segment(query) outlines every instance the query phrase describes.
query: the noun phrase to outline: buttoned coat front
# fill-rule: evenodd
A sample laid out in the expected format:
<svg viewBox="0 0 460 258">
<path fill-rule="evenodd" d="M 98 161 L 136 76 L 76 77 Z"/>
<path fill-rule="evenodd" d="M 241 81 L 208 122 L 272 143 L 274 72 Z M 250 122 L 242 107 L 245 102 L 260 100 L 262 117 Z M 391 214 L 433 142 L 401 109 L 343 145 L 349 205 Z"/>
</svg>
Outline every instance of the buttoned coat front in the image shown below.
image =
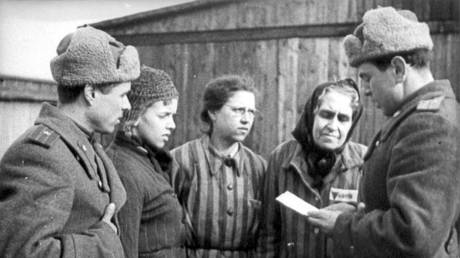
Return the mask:
<svg viewBox="0 0 460 258">
<path fill-rule="evenodd" d="M 104 175 L 99 171 L 95 159 L 95 151 L 90 143 L 87 135 L 77 127 L 75 123 L 56 108 L 48 104 L 44 104 L 35 125 L 18 138 L 6 152 L 0 164 L 0 253 L 2 257 L 43 257 L 76 258 L 98 257 L 123 258 L 124 254 L 119 236 L 107 223 L 101 221 L 106 206 L 113 201 L 118 209 L 123 205 L 126 199 L 126 193 L 116 172 L 107 156 L 100 157 L 105 165 Z"/>
<path fill-rule="evenodd" d="M 456 225 L 460 210 L 460 172 L 458 104 L 448 81 L 434 81 L 421 89 L 405 100 L 398 112 L 386 123 L 374 139 L 365 158 L 364 171 L 360 196 L 366 205 L 365 214 L 341 214 L 334 227 L 335 252 L 342 257 L 434 257 L 438 258 L 459 256 Z"/>
</svg>

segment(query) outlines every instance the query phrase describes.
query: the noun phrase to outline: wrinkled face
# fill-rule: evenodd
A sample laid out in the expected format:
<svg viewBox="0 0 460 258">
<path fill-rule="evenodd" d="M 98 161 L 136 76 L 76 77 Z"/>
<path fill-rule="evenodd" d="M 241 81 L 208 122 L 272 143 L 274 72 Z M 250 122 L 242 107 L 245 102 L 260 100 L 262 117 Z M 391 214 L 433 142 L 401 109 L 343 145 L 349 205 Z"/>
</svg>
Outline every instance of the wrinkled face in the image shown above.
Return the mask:
<svg viewBox="0 0 460 258">
<path fill-rule="evenodd" d="M 227 143 L 241 142 L 247 137 L 252 127 L 256 110 L 255 109 L 255 95 L 251 92 L 242 90 L 234 92 L 234 93 L 222 107 L 219 111 L 209 112 L 213 125 L 212 137 L 216 137 Z"/>
<path fill-rule="evenodd" d="M 114 85 L 104 92 L 97 88 L 94 91 L 93 100 L 89 109 L 86 114 L 88 122 L 93 130 L 100 133 L 112 133 L 122 117 L 124 110 L 129 110 L 131 106 L 126 94 L 131 90 L 131 82 L 125 82 Z"/>
<path fill-rule="evenodd" d="M 158 101 L 151 105 L 139 119 L 139 123 L 135 130 L 136 130 L 137 135 L 143 142 L 148 144 L 157 148 L 163 148 L 168 140 L 170 136 L 175 128 L 174 116 L 176 113 L 179 99 L 175 98 L 169 101 Z"/>
<path fill-rule="evenodd" d="M 358 73 L 361 80 L 361 89 L 362 87 L 366 96 L 371 96 L 378 109 L 379 107 L 383 112 L 386 116 L 392 116 L 399 104 L 397 100 L 396 93 L 394 89 L 396 84 L 391 68 L 389 68 L 384 71 L 379 70 L 374 64 L 366 62 L 362 64 L 358 67 Z"/>
<path fill-rule="evenodd" d="M 323 96 L 321 105 L 316 108 L 313 125 L 312 133 L 315 144 L 322 149 L 331 151 L 340 148 L 344 143 L 347 137 L 349 131 L 352 125 L 352 118 L 351 97 L 332 91 L 327 93 Z"/>
</svg>

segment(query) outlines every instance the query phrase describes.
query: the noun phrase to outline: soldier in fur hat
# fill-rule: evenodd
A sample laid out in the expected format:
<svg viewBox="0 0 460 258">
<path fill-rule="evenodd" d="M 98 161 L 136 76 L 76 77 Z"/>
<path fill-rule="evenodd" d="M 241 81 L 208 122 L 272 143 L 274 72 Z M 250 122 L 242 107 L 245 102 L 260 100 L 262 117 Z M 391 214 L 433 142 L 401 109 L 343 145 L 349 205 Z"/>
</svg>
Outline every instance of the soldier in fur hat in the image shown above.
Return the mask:
<svg viewBox="0 0 460 258">
<path fill-rule="evenodd" d="M 418 21 L 414 13 L 406 10 L 395 10 L 392 6 L 366 11 L 362 22 L 353 33 L 345 38 L 344 45 L 350 64 L 357 68 L 365 94 L 372 97 L 378 106 L 389 119 L 374 138 L 365 157 L 363 177 L 360 189 L 360 199 L 362 203 L 355 212 L 344 212 L 344 207 L 331 206 L 310 214 L 309 221 L 333 236 L 335 257 L 459 257 L 459 252 L 457 227 L 460 210 L 459 138 L 458 113 L 459 107 L 449 81 L 434 79 L 429 67 L 433 44 L 427 24 Z"/>
<path fill-rule="evenodd" d="M 120 257 L 125 257 L 118 234 L 118 224 L 115 215 L 125 202 L 126 193 L 112 163 L 99 144 L 93 138 L 93 133 L 111 133 L 121 118 L 124 110 L 130 110 L 130 104 L 126 96 L 131 87 L 130 82 L 139 76 L 139 59 L 137 51 L 134 47 L 124 45 L 102 31 L 86 26 L 68 35 L 59 43 L 56 56 L 51 62 L 52 75 L 58 84 L 58 106 L 44 104 L 34 125 L 15 141 L 5 154 L 0 164 L 0 252 L 3 257 Z"/>
</svg>

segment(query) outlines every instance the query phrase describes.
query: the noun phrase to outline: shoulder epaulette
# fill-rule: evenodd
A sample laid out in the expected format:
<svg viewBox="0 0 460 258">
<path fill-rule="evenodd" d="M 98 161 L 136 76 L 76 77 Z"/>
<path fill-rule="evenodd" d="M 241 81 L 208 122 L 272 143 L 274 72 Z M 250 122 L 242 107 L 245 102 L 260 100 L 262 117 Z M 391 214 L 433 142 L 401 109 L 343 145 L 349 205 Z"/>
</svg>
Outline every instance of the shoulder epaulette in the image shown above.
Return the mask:
<svg viewBox="0 0 460 258">
<path fill-rule="evenodd" d="M 443 96 L 438 96 L 433 98 L 421 100 L 418 103 L 416 107 L 416 110 L 421 111 L 437 111 L 439 110 L 443 100 L 444 100 L 445 96 L 441 95 Z"/>
<path fill-rule="evenodd" d="M 49 148 L 59 137 L 59 135 L 54 131 L 43 125 L 40 125 L 28 135 L 27 139 L 32 142 L 42 146 L 46 148 Z"/>
</svg>

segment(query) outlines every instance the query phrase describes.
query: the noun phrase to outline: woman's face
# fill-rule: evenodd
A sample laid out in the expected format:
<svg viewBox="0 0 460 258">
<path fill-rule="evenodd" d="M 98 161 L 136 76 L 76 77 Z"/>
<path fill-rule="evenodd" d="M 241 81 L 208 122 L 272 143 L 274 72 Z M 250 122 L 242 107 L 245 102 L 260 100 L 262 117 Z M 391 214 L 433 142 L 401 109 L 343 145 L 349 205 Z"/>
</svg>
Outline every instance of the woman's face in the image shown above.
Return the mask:
<svg viewBox="0 0 460 258">
<path fill-rule="evenodd" d="M 352 118 L 351 97 L 337 92 L 331 91 L 323 95 L 321 105 L 317 107 L 314 113 L 314 119 L 312 133 L 315 144 L 322 149 L 332 151 L 338 149 L 344 144 L 352 124 Z"/>
<path fill-rule="evenodd" d="M 228 143 L 241 142 L 247 137 L 252 127 L 256 110 L 255 109 L 255 95 L 251 92 L 242 90 L 234 92 L 232 96 L 228 100 L 219 110 L 213 112 L 209 111 L 209 114 L 213 124 L 212 136 Z"/>
<path fill-rule="evenodd" d="M 172 132 L 175 128 L 174 116 L 177 110 L 178 100 L 177 98 L 167 101 L 158 101 L 151 105 L 139 119 L 138 125 L 135 129 L 138 137 L 145 143 L 151 146 L 158 148 L 163 148 L 168 140 Z"/>
</svg>

